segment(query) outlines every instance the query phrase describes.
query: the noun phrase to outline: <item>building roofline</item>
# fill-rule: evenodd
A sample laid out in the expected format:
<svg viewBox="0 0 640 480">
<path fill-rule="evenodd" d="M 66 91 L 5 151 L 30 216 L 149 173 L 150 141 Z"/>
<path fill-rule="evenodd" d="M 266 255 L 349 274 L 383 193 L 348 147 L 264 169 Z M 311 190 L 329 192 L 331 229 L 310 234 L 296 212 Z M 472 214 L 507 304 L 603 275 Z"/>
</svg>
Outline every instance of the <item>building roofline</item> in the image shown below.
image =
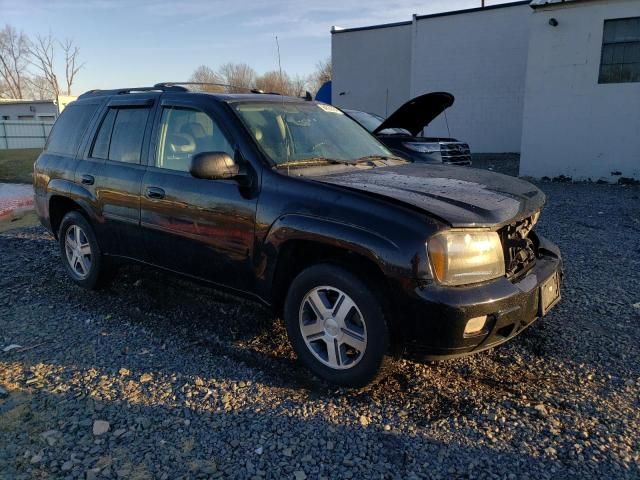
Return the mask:
<svg viewBox="0 0 640 480">
<path fill-rule="evenodd" d="M 504 8 L 526 5 L 530 4 L 530 0 L 521 0 L 508 3 L 499 4 L 491 5 L 483 7 L 477 7 L 466 9 L 450 11 L 424 15 L 417 15 L 416 18 L 417 20 L 433 18 L 454 15 L 470 13 L 487 11 Z"/>
<path fill-rule="evenodd" d="M 16 99 L 0 99 L 0 105 L 26 104 L 49 104 L 47 103 L 56 104 L 55 100 L 51 99 L 44 100 Z"/>
<path fill-rule="evenodd" d="M 521 0 L 513 2 L 493 5 L 482 7 L 478 7 L 467 9 L 448 11 L 422 15 L 417 15 L 414 17 L 418 20 L 448 16 L 470 13 L 487 11 L 504 8 L 526 5 L 530 4 L 530 0 Z M 413 21 L 401 21 L 403 22 L 398 22 L 374 25 L 368 26 L 339 29 L 332 27 L 331 34 L 336 34 L 370 30 L 402 26 L 411 25 Z"/>
<path fill-rule="evenodd" d="M 583 3 L 591 0 L 542 0 L 538 1 L 534 0 L 530 2 L 530 7 L 535 10 L 543 8 L 556 7 L 561 7 L 565 6 L 569 4 L 578 3 Z"/>
<path fill-rule="evenodd" d="M 346 28 L 342 28 L 332 27 L 330 33 L 333 34 L 347 33 L 350 32 L 371 30 L 378 29 L 388 28 L 400 26 L 404 26 L 411 25 L 412 21 L 408 21 L 394 22 L 393 23 L 379 24 L 369 26 Z"/>
</svg>

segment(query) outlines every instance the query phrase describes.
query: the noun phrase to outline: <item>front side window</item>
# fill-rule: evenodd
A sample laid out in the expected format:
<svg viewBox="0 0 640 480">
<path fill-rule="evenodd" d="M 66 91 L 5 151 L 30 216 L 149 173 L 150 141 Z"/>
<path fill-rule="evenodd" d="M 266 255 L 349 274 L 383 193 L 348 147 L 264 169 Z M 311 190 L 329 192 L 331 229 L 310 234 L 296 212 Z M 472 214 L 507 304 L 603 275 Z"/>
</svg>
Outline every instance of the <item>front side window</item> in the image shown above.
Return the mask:
<svg viewBox="0 0 640 480">
<path fill-rule="evenodd" d="M 617 83 L 640 82 L 640 17 L 609 20 L 604 21 L 603 41 L 599 79 L 599 83 Z"/>
<path fill-rule="evenodd" d="M 56 121 L 47 141 L 46 150 L 65 155 L 75 155 L 90 121 L 97 109 L 99 105 L 91 104 L 72 104 L 65 108 Z"/>
<path fill-rule="evenodd" d="M 357 123 L 337 109 L 329 105 L 311 103 L 248 102 L 235 104 L 235 110 L 265 154 L 276 164 L 310 161 L 321 159 L 352 162 L 371 156 L 393 156 L 390 152 Z"/>
<path fill-rule="evenodd" d="M 145 130 L 150 110 L 149 108 L 110 108 L 102 122 L 95 139 L 91 155 L 92 157 L 136 164 L 140 163 L 141 154 Z"/>
<path fill-rule="evenodd" d="M 204 112 L 188 108 L 178 107 L 169 107 L 163 109 L 158 137 L 155 165 L 160 168 L 181 171 L 189 171 L 191 158 L 198 153 L 207 152 L 224 152 L 234 157 L 234 150 L 215 121 Z"/>
</svg>

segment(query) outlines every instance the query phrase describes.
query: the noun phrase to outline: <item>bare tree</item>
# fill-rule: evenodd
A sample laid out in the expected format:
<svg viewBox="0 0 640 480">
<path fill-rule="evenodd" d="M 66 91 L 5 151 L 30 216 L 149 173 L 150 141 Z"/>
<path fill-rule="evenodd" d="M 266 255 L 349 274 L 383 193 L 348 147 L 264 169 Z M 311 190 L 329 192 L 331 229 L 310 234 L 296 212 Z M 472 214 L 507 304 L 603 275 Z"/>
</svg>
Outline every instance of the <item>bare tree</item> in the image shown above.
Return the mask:
<svg viewBox="0 0 640 480">
<path fill-rule="evenodd" d="M 6 25 L 0 32 L 0 79 L 6 94 L 13 98 L 23 98 L 23 91 L 25 84 L 25 78 L 29 61 L 29 38 L 22 32 L 18 33 L 12 26 Z"/>
<path fill-rule="evenodd" d="M 287 94 L 289 78 L 285 71 L 281 74 L 277 71 L 269 71 L 260 76 L 257 77 L 255 83 L 255 87 L 267 93 L 274 93 Z"/>
<path fill-rule="evenodd" d="M 308 87 L 308 82 L 305 78 L 300 76 L 301 75 L 297 75 L 291 79 L 289 85 L 289 90 L 288 94 L 292 96 L 303 96 L 306 91 Z"/>
<path fill-rule="evenodd" d="M 76 76 L 78 72 L 84 65 L 84 63 L 80 64 L 78 63 L 79 49 L 74 43 L 73 39 L 65 39 L 65 42 L 59 42 L 65 56 L 65 71 L 66 91 L 66 95 L 71 95 L 71 89 Z"/>
<path fill-rule="evenodd" d="M 34 67 L 39 70 L 41 75 L 45 80 L 49 86 L 50 91 L 57 97 L 60 93 L 60 88 L 57 75 L 54 68 L 55 41 L 50 33 L 46 36 L 37 35 L 36 41 L 32 43 L 30 48 L 31 62 Z"/>
<path fill-rule="evenodd" d="M 219 84 L 224 83 L 223 81 L 215 71 L 209 67 L 204 65 L 200 65 L 193 73 L 189 79 L 190 82 L 209 83 L 215 83 Z M 217 85 L 203 85 L 199 87 L 199 90 L 206 92 L 222 92 L 225 90 L 224 87 Z"/>
<path fill-rule="evenodd" d="M 32 98 L 41 100 L 50 99 L 54 97 L 54 93 L 52 92 L 51 87 L 47 79 L 40 75 L 34 75 L 26 78 L 26 85 L 25 94 Z"/>
<path fill-rule="evenodd" d="M 332 78 L 332 63 L 330 57 L 322 61 L 316 62 L 316 70 L 311 75 L 309 79 L 310 86 L 313 91 L 317 92 L 321 86 Z"/>
<path fill-rule="evenodd" d="M 257 75 L 254 69 L 248 65 L 243 63 L 237 64 L 231 63 L 227 63 L 220 66 L 217 72 L 223 83 L 233 86 L 228 90 L 231 92 L 245 92 L 249 89 L 254 88 L 255 82 Z"/>
<path fill-rule="evenodd" d="M 259 89 L 265 92 L 279 93 L 279 94 L 291 96 L 301 96 L 304 92 L 306 85 L 305 79 L 299 76 L 291 77 L 284 71 L 281 76 L 280 71 L 269 71 L 262 75 L 257 77 L 255 85 Z"/>
</svg>

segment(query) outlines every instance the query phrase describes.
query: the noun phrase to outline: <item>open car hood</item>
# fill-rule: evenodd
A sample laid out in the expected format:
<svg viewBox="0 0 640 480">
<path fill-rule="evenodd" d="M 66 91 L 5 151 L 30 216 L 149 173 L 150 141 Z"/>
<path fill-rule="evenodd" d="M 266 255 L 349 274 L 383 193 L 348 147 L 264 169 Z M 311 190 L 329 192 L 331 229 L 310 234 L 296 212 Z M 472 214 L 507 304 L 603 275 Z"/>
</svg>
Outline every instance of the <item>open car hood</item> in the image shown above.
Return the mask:
<svg viewBox="0 0 640 480">
<path fill-rule="evenodd" d="M 331 184 L 381 197 L 386 197 L 419 208 L 428 214 L 433 215 L 454 227 L 488 227 L 495 228 L 527 217 L 541 209 L 545 202 L 545 194 L 529 182 L 514 177 L 476 169 L 414 163 L 402 165 L 326 175 L 312 179 Z"/>
<path fill-rule="evenodd" d="M 383 130 L 390 128 L 400 128 L 409 131 L 413 136 L 417 136 L 419 132 L 446 109 L 453 105 L 455 99 L 452 94 L 445 92 L 432 92 L 413 98 L 404 104 L 393 113 L 379 126 L 372 133 L 377 134 Z"/>
</svg>

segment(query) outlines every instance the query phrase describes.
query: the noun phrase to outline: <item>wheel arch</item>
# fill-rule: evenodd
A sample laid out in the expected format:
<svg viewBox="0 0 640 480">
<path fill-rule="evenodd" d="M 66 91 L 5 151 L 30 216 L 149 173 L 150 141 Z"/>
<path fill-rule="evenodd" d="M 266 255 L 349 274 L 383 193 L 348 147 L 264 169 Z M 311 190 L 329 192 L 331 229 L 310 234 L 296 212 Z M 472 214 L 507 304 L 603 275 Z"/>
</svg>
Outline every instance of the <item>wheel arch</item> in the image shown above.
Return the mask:
<svg viewBox="0 0 640 480">
<path fill-rule="evenodd" d="M 58 231 L 63 218 L 69 211 L 77 211 L 80 213 L 91 223 L 92 217 L 88 208 L 84 202 L 80 200 L 71 198 L 69 196 L 60 194 L 54 194 L 50 196 L 48 203 L 49 217 L 52 231 L 56 239 L 58 239 Z"/>
<path fill-rule="evenodd" d="M 323 219 L 298 215 L 291 215 L 279 219 L 271 229 L 264 246 L 264 250 L 267 263 L 263 276 L 265 282 L 269 287 L 265 293 L 277 312 L 281 313 L 286 293 L 293 279 L 302 271 L 312 265 L 320 263 L 330 263 L 346 268 L 388 293 L 390 286 L 386 269 L 390 266 L 382 259 L 393 258 L 393 254 L 398 250 L 398 246 L 390 240 L 367 230 L 354 226 Z M 390 299 L 392 295 L 383 295 Z"/>
</svg>

